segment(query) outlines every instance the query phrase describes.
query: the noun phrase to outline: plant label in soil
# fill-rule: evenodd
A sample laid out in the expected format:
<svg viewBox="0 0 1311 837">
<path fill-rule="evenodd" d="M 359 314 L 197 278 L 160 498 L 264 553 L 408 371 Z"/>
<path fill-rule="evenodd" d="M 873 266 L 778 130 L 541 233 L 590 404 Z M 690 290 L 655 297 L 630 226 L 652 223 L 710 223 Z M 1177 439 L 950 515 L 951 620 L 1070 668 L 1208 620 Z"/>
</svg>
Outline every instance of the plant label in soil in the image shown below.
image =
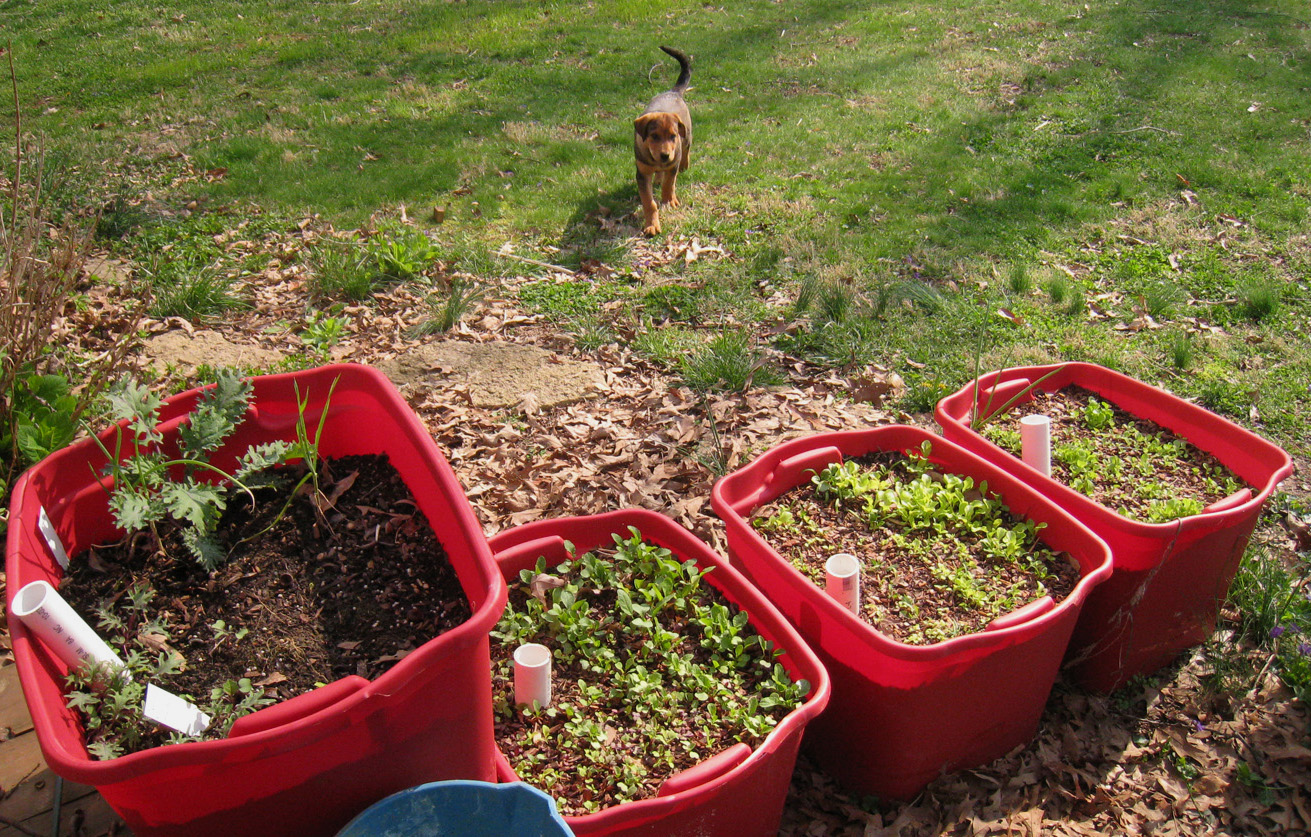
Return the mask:
<svg viewBox="0 0 1311 837">
<path fill-rule="evenodd" d="M 61 568 L 67 570 L 69 566 L 69 557 L 44 507 L 41 506 L 38 519 L 38 528 L 53 556 Z"/>
</svg>

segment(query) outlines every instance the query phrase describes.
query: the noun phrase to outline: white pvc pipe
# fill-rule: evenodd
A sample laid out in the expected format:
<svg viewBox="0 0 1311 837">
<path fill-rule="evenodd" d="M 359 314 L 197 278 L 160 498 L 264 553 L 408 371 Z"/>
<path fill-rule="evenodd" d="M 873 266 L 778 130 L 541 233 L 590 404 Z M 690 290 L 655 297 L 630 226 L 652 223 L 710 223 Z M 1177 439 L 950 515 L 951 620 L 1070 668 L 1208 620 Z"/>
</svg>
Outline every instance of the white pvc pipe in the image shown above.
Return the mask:
<svg viewBox="0 0 1311 837">
<path fill-rule="evenodd" d="M 1021 435 L 1022 461 L 1045 476 L 1051 475 L 1051 447 L 1050 418 L 1044 415 L 1029 415 L 1021 418 Z"/>
<path fill-rule="evenodd" d="M 546 646 L 535 643 L 524 643 L 513 652 L 514 672 L 514 686 L 515 704 L 532 706 L 534 703 L 543 708 L 549 705 L 551 698 L 551 650 Z"/>
<path fill-rule="evenodd" d="M 48 582 L 35 580 L 20 589 L 13 600 L 13 613 L 65 663 L 74 669 L 86 664 L 107 664 L 120 669 L 125 665 L 118 656 L 72 608 Z"/>
<path fill-rule="evenodd" d="M 825 563 L 826 579 L 825 589 L 828 595 L 849 611 L 856 614 L 860 614 L 860 562 L 853 554 L 839 553 L 830 557 Z"/>
</svg>

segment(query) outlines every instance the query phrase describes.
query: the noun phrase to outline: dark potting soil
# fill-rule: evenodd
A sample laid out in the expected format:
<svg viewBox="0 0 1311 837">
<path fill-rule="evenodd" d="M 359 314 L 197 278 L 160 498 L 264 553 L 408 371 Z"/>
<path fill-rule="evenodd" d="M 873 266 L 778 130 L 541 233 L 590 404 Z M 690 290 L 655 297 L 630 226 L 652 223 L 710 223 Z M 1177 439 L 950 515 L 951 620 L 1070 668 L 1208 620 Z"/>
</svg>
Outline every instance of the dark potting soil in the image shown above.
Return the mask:
<svg viewBox="0 0 1311 837">
<path fill-rule="evenodd" d="M 286 487 L 257 490 L 258 508 L 238 494 L 230 499 L 218 533 L 231 557 L 214 574 L 206 573 L 182 544 L 177 529 L 161 529 L 162 550 L 152 553 L 145 538 L 95 547 L 72 561 L 59 592 L 93 625 L 98 604 L 122 599 L 130 586 L 144 583 L 155 590 L 154 608 L 169 622 L 167 645 L 185 658 L 185 671 L 165 688 L 176 693 L 208 697 L 211 688 L 231 679 L 249 678 L 271 697 L 282 701 L 351 674 L 374 679 L 418 646 L 471 618 L 471 609 L 444 550 L 398 473 L 383 456 L 356 456 L 322 461 L 320 485 L 332 503 L 319 514 L 303 489 L 280 521 L 273 525 L 302 471 L 289 470 Z M 212 627 L 221 619 L 224 631 Z"/>
<path fill-rule="evenodd" d="M 813 484 L 806 482 L 755 510 L 753 523 L 769 518 L 783 509 L 803 509 L 811 523 L 799 531 L 765 530 L 759 534 L 786 560 L 823 590 L 827 558 L 840 551 L 855 555 L 861 563 L 861 618 L 889 638 L 911 645 L 924 645 L 983 630 L 992 619 L 1039 599 L 1037 575 L 1021 563 L 993 562 L 974 547 L 971 536 L 963 535 L 958 539 L 979 569 L 974 574 L 986 573 L 991 588 L 1029 591 L 1003 612 L 984 612 L 961 598 L 934 570 L 957 570 L 966 563 L 956 554 L 916 555 L 894 543 L 894 529 L 871 530 L 859 514 L 849 508 L 839 508 L 821 498 Z M 1058 604 L 1072 592 L 1080 577 L 1078 565 L 1069 554 L 1047 551 L 1043 563 L 1050 574 L 1042 583 L 1046 593 Z M 894 464 L 905 459 L 900 453 L 886 452 L 852 459 L 863 467 Z M 947 627 L 930 629 L 930 624 Z"/>
</svg>

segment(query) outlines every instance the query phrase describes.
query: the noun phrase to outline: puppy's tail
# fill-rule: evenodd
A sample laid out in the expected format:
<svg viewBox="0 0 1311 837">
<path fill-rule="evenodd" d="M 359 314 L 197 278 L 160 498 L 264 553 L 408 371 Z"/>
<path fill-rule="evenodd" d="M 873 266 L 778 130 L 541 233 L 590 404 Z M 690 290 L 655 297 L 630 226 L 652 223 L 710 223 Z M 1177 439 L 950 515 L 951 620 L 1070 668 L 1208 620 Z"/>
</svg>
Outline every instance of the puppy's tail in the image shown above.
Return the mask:
<svg viewBox="0 0 1311 837">
<path fill-rule="evenodd" d="M 672 90 L 682 95 L 688 87 L 691 72 L 690 61 L 684 53 L 678 50 L 665 46 L 661 46 L 660 49 L 677 60 L 681 69 L 680 74 Z"/>
</svg>

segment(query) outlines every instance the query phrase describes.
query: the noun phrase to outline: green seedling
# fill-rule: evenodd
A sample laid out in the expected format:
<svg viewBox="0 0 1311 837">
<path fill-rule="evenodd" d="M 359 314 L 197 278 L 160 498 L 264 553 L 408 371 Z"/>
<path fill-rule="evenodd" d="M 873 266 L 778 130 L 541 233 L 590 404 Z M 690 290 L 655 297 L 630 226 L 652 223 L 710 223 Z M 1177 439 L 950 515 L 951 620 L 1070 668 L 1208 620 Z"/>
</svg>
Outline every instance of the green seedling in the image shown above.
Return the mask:
<svg viewBox="0 0 1311 837">
<path fill-rule="evenodd" d="M 573 765 L 588 791 L 581 797 L 561 801 L 576 812 L 594 812 L 604 806 L 649 795 L 676 769 L 741 740 L 754 745 L 806 697 L 810 684 L 791 679 L 772 645 L 756 632 L 745 612 L 733 608 L 702 580 L 708 572 L 647 541 L 633 528 L 628 539 L 616 535 L 614 548 L 579 555 L 570 548 L 570 559 L 551 567 L 541 558 L 534 568 L 522 571 L 505 613 L 492 635 L 506 650 L 498 669 L 502 683 L 510 679 L 509 651 L 523 642 L 541 642 L 554 650 L 557 699 L 548 707 L 513 708 L 504 697 L 497 702 L 498 722 L 513 726 L 512 763 L 520 777 L 536 786 L 558 788 L 564 779 L 556 772 L 561 761 Z"/>
</svg>

